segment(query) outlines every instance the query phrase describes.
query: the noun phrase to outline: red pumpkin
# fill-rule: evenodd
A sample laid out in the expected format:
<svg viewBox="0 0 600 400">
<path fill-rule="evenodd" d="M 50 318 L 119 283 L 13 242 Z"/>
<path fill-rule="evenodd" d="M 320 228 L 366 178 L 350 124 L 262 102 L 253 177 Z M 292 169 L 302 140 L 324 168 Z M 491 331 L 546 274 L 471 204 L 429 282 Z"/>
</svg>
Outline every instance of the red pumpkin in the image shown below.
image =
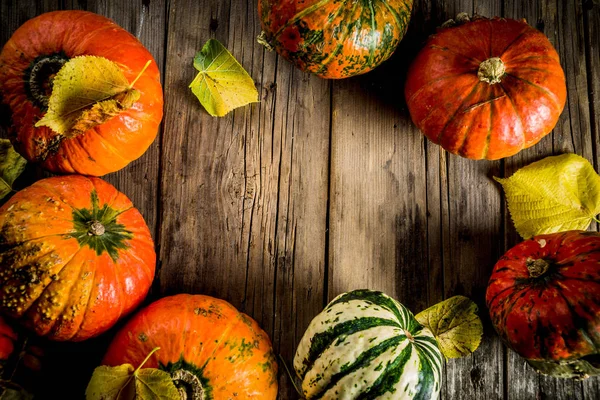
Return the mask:
<svg viewBox="0 0 600 400">
<path fill-rule="evenodd" d="M 431 36 L 409 69 L 405 90 L 406 101 L 413 121 L 430 140 L 452 153 L 471 159 L 498 159 L 513 155 L 523 149 L 533 146 L 553 129 L 564 107 L 566 99 L 566 87 L 565 78 L 557 53 L 545 35 L 533 28 L 523 21 L 496 18 L 492 19 L 478 19 L 455 27 L 440 29 L 437 34 Z"/>
<path fill-rule="evenodd" d="M 277 366 L 269 338 L 253 319 L 238 311 L 225 301 L 202 295 L 180 294 L 158 300 L 135 315 L 115 337 L 102 363 L 113 367 L 126 363 L 138 366 L 154 348 L 160 347 L 143 366 L 151 368 L 160 368 L 171 373 L 176 385 L 185 387 L 187 391 L 199 396 L 192 398 L 221 400 L 238 399 L 275 399 L 277 394 Z"/>
<path fill-rule="evenodd" d="M 119 170 L 143 154 L 155 138 L 162 118 L 163 99 L 158 68 L 152 56 L 136 38 L 105 17 L 84 11 L 57 11 L 41 15 L 28 21 L 19 28 L 5 45 L 0 55 L 0 95 L 4 104 L 9 106 L 12 116 L 12 123 L 9 128 L 13 143 L 18 151 L 29 161 L 38 162 L 46 169 L 59 173 L 75 173 L 98 176 Z M 106 122 L 72 138 L 59 135 L 47 127 L 33 127 L 46 111 L 53 77 L 68 59 L 82 55 L 92 55 L 104 57 L 118 64 L 130 83 L 139 74 L 148 60 L 153 60 L 134 86 L 142 95 L 134 105 Z"/>
<path fill-rule="evenodd" d="M 259 0 L 258 8 L 266 43 L 275 48 L 278 53 L 301 69 L 315 74 L 323 78 L 344 78 L 368 72 L 389 58 L 406 32 L 411 14 L 413 0 L 386 0 L 378 2 L 348 1 L 331 0 L 327 1 L 309 0 Z"/>
<path fill-rule="evenodd" d="M 0 363 L 7 361 L 12 354 L 14 350 L 14 345 L 18 338 L 17 334 L 11 326 L 0 315 Z"/>
<path fill-rule="evenodd" d="M 45 335 L 51 339 L 80 341 L 102 333 L 109 328 L 122 316 L 130 312 L 143 300 L 149 289 L 154 276 L 155 254 L 152 238 L 143 217 L 126 196 L 101 179 L 72 175 L 41 180 L 16 194 L 0 208 L 0 311 L 22 321 L 39 335 Z"/>
<path fill-rule="evenodd" d="M 525 241 L 510 249 L 495 265 L 486 293 L 486 300 L 495 329 L 508 345 L 542 372 L 554 375 L 583 377 L 600 372 L 600 283 L 600 234 L 596 232 L 571 231 L 560 233 L 541 235 Z"/>
</svg>

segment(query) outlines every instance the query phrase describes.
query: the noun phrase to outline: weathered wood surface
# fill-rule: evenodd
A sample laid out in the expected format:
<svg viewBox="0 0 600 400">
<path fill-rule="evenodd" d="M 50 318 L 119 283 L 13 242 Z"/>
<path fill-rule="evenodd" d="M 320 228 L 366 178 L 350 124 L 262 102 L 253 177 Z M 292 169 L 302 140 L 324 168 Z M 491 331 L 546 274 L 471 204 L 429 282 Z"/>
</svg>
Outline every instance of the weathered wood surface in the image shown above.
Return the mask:
<svg viewBox="0 0 600 400">
<path fill-rule="evenodd" d="M 387 291 L 416 312 L 457 293 L 475 298 L 484 317 L 485 335 L 480 351 L 465 359 L 446 363 L 442 399 L 600 399 L 600 378 L 579 382 L 541 377 L 499 341 L 488 321 L 484 301 L 485 287 L 495 260 L 518 241 L 501 193 L 491 176 L 508 176 L 523 165 L 551 154 L 576 151 L 600 167 L 597 151 L 600 134 L 600 6 L 593 0 L 416 0 L 408 33 L 396 54 L 382 66 L 366 76 L 339 81 L 326 81 L 304 74 L 254 41 L 260 30 L 255 0 L 125 0 L 0 0 L 0 45 L 26 20 L 41 13 L 58 9 L 85 9 L 108 16 L 137 36 L 150 49 L 161 69 L 165 93 L 165 118 L 159 137 L 147 153 L 124 170 L 105 177 L 133 200 L 153 230 L 160 261 L 156 281 L 147 302 L 177 292 L 203 293 L 223 298 L 255 318 L 270 335 L 276 350 L 290 366 L 295 347 L 312 317 L 331 299 L 341 292 L 362 287 Z M 559 52 L 568 83 L 568 102 L 556 130 L 534 147 L 501 162 L 475 162 L 452 156 L 426 140 L 411 122 L 402 96 L 406 69 L 427 36 L 444 21 L 463 11 L 483 15 L 525 19 L 548 36 Z M 207 116 L 187 87 L 195 74 L 191 58 L 210 37 L 220 40 L 253 76 L 262 101 L 218 119 Z M 46 381 L 49 398 L 78 398 L 115 329 L 103 336 L 81 345 L 59 344 L 50 348 Z M 288 377 L 280 373 L 280 399 L 298 399 Z"/>
</svg>

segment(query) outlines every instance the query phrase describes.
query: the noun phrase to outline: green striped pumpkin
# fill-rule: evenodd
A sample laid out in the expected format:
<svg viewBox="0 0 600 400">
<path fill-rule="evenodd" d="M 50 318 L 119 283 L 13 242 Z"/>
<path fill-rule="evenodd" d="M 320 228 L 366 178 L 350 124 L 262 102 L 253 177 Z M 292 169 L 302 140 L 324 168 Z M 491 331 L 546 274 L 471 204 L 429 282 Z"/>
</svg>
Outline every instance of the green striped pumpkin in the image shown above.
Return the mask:
<svg viewBox="0 0 600 400">
<path fill-rule="evenodd" d="M 442 365 L 442 355 L 431 331 L 419 324 L 410 311 L 400 303 L 383 293 L 367 290 L 357 290 L 340 295 L 328 304 L 324 311 L 314 318 L 301 340 L 294 359 L 295 371 L 302 381 L 302 392 L 307 399 L 437 399 L 439 395 Z"/>
</svg>

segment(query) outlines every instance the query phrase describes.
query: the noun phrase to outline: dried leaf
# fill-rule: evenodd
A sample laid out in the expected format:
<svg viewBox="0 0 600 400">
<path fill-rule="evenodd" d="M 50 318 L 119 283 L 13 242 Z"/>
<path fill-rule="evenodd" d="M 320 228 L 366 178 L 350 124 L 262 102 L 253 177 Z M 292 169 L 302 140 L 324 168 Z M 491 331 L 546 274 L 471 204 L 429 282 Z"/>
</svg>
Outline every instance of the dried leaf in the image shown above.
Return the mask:
<svg viewBox="0 0 600 400">
<path fill-rule="evenodd" d="M 140 97 L 139 91 L 133 89 L 133 83 L 130 84 L 117 64 L 105 58 L 96 56 L 79 56 L 71 59 L 65 63 L 53 79 L 52 93 L 49 99 L 48 110 L 44 116 L 36 123 L 35 127 L 47 126 L 57 133 L 69 137 L 73 137 L 109 120 L 134 104 Z"/>
<path fill-rule="evenodd" d="M 546 158 L 522 168 L 508 179 L 494 178 L 501 183 L 505 191 L 509 210 L 517 232 L 525 239 L 538 235 L 570 230 L 585 230 L 600 212 L 600 177 L 586 159 L 574 154 L 565 154 Z"/>
<path fill-rule="evenodd" d="M 12 192 L 12 186 L 15 181 L 25 169 L 27 161 L 15 151 L 10 141 L 6 139 L 0 139 L 0 200 Z"/>
<path fill-rule="evenodd" d="M 151 399 L 178 400 L 182 399 L 169 373 L 155 368 L 141 368 L 145 363 L 158 348 L 155 348 L 140 365 L 136 370 L 131 364 L 125 364 L 115 367 L 101 366 L 96 368 L 86 390 L 86 400 L 147 400 Z"/>
<path fill-rule="evenodd" d="M 483 328 L 482 323 L 477 314 L 477 305 L 465 296 L 454 296 L 431 307 L 423 311 L 415 316 L 418 322 L 431 330 L 435 337 L 442 352 L 446 358 L 457 358 L 464 357 L 472 353 L 479 347 L 483 333 Z"/>
<path fill-rule="evenodd" d="M 218 41 L 211 38 L 194 58 L 194 67 L 200 71 L 189 86 L 209 115 L 222 117 L 233 109 L 258 101 L 258 92 L 251 77 L 225 47 Z"/>
</svg>

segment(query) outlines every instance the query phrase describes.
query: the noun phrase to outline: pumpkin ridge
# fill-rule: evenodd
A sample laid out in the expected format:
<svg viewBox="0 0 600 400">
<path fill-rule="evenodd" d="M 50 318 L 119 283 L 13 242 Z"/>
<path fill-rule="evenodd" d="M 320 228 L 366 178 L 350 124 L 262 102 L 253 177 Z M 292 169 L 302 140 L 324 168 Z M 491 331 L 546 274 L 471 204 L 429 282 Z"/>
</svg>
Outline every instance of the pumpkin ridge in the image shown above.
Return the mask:
<svg viewBox="0 0 600 400">
<path fill-rule="evenodd" d="M 563 299 L 569 310 L 572 319 L 573 325 L 576 329 L 593 348 L 596 353 L 600 353 L 600 349 L 590 337 L 585 329 L 585 319 L 581 317 L 577 312 L 576 314 L 574 307 L 564 294 L 559 286 L 553 283 L 552 287 L 556 289 L 556 290 Z M 584 325 L 582 326 L 581 322 L 584 322 Z M 565 347 L 567 342 L 565 340 Z"/>
<path fill-rule="evenodd" d="M 60 309 L 56 314 L 59 318 L 53 318 L 52 322 L 43 335 L 50 333 L 54 334 L 56 325 L 60 322 L 60 317 L 65 311 L 67 307 L 68 301 L 64 301 Z M 63 267 L 55 274 L 58 275 L 67 268 L 79 253 L 81 252 L 82 248 L 79 248 L 73 255 L 69 261 L 63 265 Z M 71 285 L 68 290 L 69 294 L 66 298 L 70 298 L 76 285 L 78 279 L 70 282 Z M 45 287 L 38 298 L 35 303 L 43 302 L 42 295 L 48 288 L 52 283 L 51 281 L 50 284 Z M 82 264 L 79 264 L 79 271 L 77 275 L 79 277 L 80 273 L 82 269 Z M 32 304 L 31 308 L 35 306 L 39 306 L 41 304 Z M 40 309 L 40 314 L 42 314 Z"/>
<path fill-rule="evenodd" d="M 332 375 L 330 381 L 321 390 L 314 394 L 315 399 L 321 398 L 328 391 L 332 388 L 344 377 L 368 365 L 379 356 L 386 352 L 387 350 L 404 342 L 406 338 L 405 336 L 394 336 L 387 339 L 363 352 L 355 359 L 353 363 L 347 366 L 342 366 L 339 372 Z M 410 343 L 406 343 L 406 347 L 410 345 Z M 314 398 L 312 394 L 310 398 Z"/>
<path fill-rule="evenodd" d="M 315 334 L 312 339 L 310 348 L 305 361 L 305 375 L 308 370 L 311 369 L 319 355 L 322 351 L 330 346 L 338 336 L 345 335 L 347 336 L 357 332 L 366 330 L 373 327 L 380 326 L 389 326 L 401 328 L 401 327 L 396 321 L 375 317 L 365 317 L 357 320 L 352 320 L 346 321 L 332 327 L 325 331 Z"/>
<path fill-rule="evenodd" d="M 498 57 L 501 57 L 516 43 L 527 33 L 530 32 L 529 26 L 525 25 L 523 28 L 522 32 L 513 39 L 505 48 L 501 53 L 500 51 L 500 56 Z"/>
<path fill-rule="evenodd" d="M 326 5 L 331 0 L 322 0 L 313 5 L 302 10 L 296 14 L 291 18 L 277 30 L 273 36 L 276 40 L 284 30 L 290 26 L 294 24 L 300 20 L 304 17 L 312 13 L 318 9 Z"/>
<path fill-rule="evenodd" d="M 441 130 L 436 137 L 434 143 L 440 143 L 443 135 L 446 130 L 450 124 L 455 118 L 461 110 L 464 111 L 463 107 L 464 107 L 469 100 L 473 97 L 480 87 L 480 82 L 477 82 L 473 87 L 473 89 L 467 95 L 461 103 L 446 122 Z"/>
<path fill-rule="evenodd" d="M 561 109 L 561 105 L 559 104 L 559 100 L 556 95 L 545 88 L 525 79 L 510 73 L 506 72 L 505 75 L 524 82 L 528 84 L 542 92 L 549 97 L 553 99 L 555 103 L 558 107 L 558 109 Z"/>
<path fill-rule="evenodd" d="M 84 314 L 76 328 L 73 329 L 73 333 L 67 338 L 65 339 L 70 340 L 77 335 L 86 319 L 87 313 L 89 312 L 90 308 L 88 308 L 93 291 L 93 287 L 89 290 L 89 294 L 85 302 L 86 303 L 77 303 L 81 305 L 82 305 L 85 310 Z M 95 277 L 97 268 L 94 268 L 90 280 L 93 286 L 93 281 Z"/>
<path fill-rule="evenodd" d="M 402 27 L 402 24 L 399 16 L 396 10 L 395 10 L 389 5 L 388 1 L 381 1 L 381 2 L 388 10 L 393 16 L 396 23 L 397 28 L 401 31 L 405 30 L 406 29 Z M 405 2 L 401 2 L 401 3 L 409 13 L 410 16 L 411 12 L 411 11 L 407 6 Z"/>
<path fill-rule="evenodd" d="M 512 98 L 508 92 L 504 87 L 501 82 L 499 82 L 499 86 L 503 91 L 509 100 L 514 111 L 518 119 L 521 126 L 522 140 L 522 144 L 521 149 L 523 149 L 525 145 L 526 141 L 525 134 L 526 134 L 525 130 L 525 126 L 523 122 L 522 118 L 517 109 Z"/>
<path fill-rule="evenodd" d="M 475 119 L 473 119 L 470 123 L 468 128 L 465 131 L 465 133 L 461 141 L 461 143 L 456 153 L 458 154 L 462 154 L 464 150 L 464 148 L 467 143 L 467 139 L 471 130 L 471 129 L 475 123 Z"/>
<path fill-rule="evenodd" d="M 399 381 L 407 361 L 409 360 L 413 350 L 411 345 L 409 343 L 391 363 L 390 362 L 384 371 L 369 389 L 356 398 L 356 400 L 371 400 L 376 398 L 393 389 L 393 385 Z"/>
<path fill-rule="evenodd" d="M 434 44 L 432 44 L 428 47 L 431 49 L 438 50 L 444 52 L 449 52 L 458 57 L 460 57 L 470 61 L 474 64 L 475 68 L 479 68 L 478 67 L 481 62 L 481 61 L 472 57 L 465 55 L 446 46 L 442 46 Z"/>
<path fill-rule="evenodd" d="M 321 65 L 317 71 L 318 74 L 322 73 L 326 68 L 339 54 L 343 48 L 343 44 L 346 40 L 351 31 L 350 26 L 354 29 L 354 25 L 353 27 L 352 24 L 356 23 L 361 20 L 353 21 L 349 23 L 344 23 L 345 29 L 343 35 L 335 49 L 322 61 L 321 60 Z M 358 6 L 359 1 L 356 1 L 353 6 L 348 15 L 351 17 L 353 16 Z M 345 0 L 344 3 L 339 7 L 341 8 L 346 4 L 347 0 Z M 345 22 L 346 16 L 341 19 Z"/>
<path fill-rule="evenodd" d="M 380 292 L 365 290 L 356 290 L 344 294 L 336 300 L 335 299 L 327 305 L 326 310 L 331 309 L 334 305 L 355 300 L 360 300 L 372 302 L 374 304 L 385 308 L 394 314 L 399 321 L 403 321 L 404 319 L 393 299 Z"/>
<path fill-rule="evenodd" d="M 450 75 L 446 75 L 429 81 L 424 85 L 414 92 L 408 100 L 407 98 L 407 103 L 413 100 L 416 96 L 420 95 L 422 91 L 429 87 L 429 86 L 447 79 L 457 78 L 463 75 L 471 76 L 477 70 L 470 70 L 463 72 L 459 73 Z M 431 115 L 431 111 L 422 119 L 425 120 Z"/>
<path fill-rule="evenodd" d="M 494 105 L 493 101 L 490 101 L 490 121 L 488 131 L 486 138 L 485 144 L 481 158 L 486 158 L 487 155 L 489 150 L 489 146 L 491 139 L 492 134 L 494 130 L 493 128 L 494 126 L 494 115 L 493 108 L 494 110 Z"/>
</svg>

